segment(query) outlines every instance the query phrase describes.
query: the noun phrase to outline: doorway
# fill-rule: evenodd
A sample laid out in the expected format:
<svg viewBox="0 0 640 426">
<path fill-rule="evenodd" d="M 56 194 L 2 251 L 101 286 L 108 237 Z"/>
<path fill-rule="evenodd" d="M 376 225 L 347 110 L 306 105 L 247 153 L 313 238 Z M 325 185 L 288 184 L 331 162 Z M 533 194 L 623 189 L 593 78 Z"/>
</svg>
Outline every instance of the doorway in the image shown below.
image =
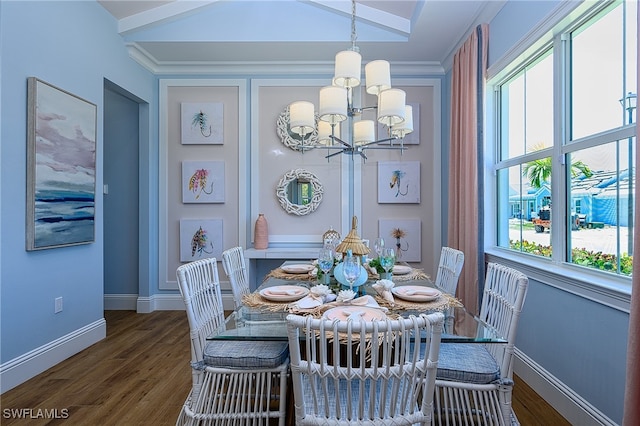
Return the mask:
<svg viewBox="0 0 640 426">
<path fill-rule="evenodd" d="M 104 91 L 103 127 L 104 183 L 103 193 L 104 207 L 104 270 L 103 274 L 105 310 L 136 310 L 139 288 L 139 128 L 139 103 L 134 97 L 114 84 L 105 80 Z"/>
</svg>

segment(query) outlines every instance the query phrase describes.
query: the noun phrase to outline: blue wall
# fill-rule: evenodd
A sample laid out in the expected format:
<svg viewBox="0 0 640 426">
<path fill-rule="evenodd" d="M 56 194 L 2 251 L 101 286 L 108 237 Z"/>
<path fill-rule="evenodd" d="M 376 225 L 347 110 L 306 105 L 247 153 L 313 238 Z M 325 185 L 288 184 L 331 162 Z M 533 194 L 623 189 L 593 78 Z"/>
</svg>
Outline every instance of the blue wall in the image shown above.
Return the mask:
<svg viewBox="0 0 640 426">
<path fill-rule="evenodd" d="M 531 280 L 519 325 L 516 346 L 530 358 L 615 422 L 620 424 L 622 419 L 626 364 L 626 356 L 629 315 L 619 310 L 555 287 L 550 278 L 547 283 Z M 490 24 L 490 65 L 496 62 L 561 3 L 557 1 L 541 2 L 509 1 Z M 490 257 L 492 261 L 502 261 L 498 254 Z M 489 141 L 486 146 L 492 147 L 493 143 Z"/>
<path fill-rule="evenodd" d="M 96 2 L 41 2 L 1 1 L 0 6 L 1 78 L 0 211 L 0 325 L 1 347 L 0 362 L 4 363 L 103 318 L 103 199 L 102 195 L 103 149 L 103 90 L 105 78 L 152 105 L 157 105 L 157 84 L 154 76 L 129 58 L 122 40 L 117 34 L 116 20 Z M 97 104 L 98 109 L 96 203 L 96 241 L 92 244 L 30 252 L 25 251 L 27 80 L 31 75 Z M 143 120 L 149 139 L 141 142 L 148 151 L 157 143 L 157 106 L 148 112 L 150 118 Z M 55 297 L 64 297 L 64 311 L 54 315 Z M 142 170 L 142 175 L 158 174 L 152 170 L 152 156 Z M 149 283 L 143 283 L 141 293 L 148 292 Z M 151 266 L 141 264 L 147 276 Z M 146 182 L 151 189 L 158 184 Z"/>
</svg>

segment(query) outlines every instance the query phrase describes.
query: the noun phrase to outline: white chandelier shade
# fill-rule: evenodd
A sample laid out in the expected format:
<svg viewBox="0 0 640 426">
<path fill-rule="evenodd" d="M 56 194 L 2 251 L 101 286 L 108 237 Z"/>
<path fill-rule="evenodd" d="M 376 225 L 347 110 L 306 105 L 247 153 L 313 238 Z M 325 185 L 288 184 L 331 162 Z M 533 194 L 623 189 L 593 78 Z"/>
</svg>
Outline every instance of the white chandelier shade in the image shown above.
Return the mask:
<svg viewBox="0 0 640 426">
<path fill-rule="evenodd" d="M 406 93 L 400 89 L 391 88 L 380 92 L 378 96 L 378 121 L 389 127 L 402 123 L 404 121 L 405 113 L 405 107 Z"/>
<path fill-rule="evenodd" d="M 298 134 L 302 137 L 311 132 L 315 129 L 314 106 L 311 102 L 305 101 L 297 101 L 290 104 L 289 108 L 290 122 L 290 127 L 291 131 Z"/>
<path fill-rule="evenodd" d="M 336 86 L 326 86 L 319 91 L 319 116 L 320 120 L 333 124 L 341 122 L 347 119 L 348 107 L 346 100 L 347 98 L 347 89 Z"/>
<path fill-rule="evenodd" d="M 354 122 L 354 135 L 353 142 L 354 140 L 354 145 L 359 146 L 367 144 L 375 141 L 375 125 L 374 121 L 370 120 L 362 120 Z"/>
<path fill-rule="evenodd" d="M 391 135 L 399 138 L 403 138 L 409 133 L 413 132 L 413 109 L 411 105 L 405 105 L 405 117 L 404 121 L 398 124 L 392 125 L 391 130 Z"/>
<path fill-rule="evenodd" d="M 379 95 L 380 92 L 391 88 L 390 73 L 390 65 L 388 61 L 384 60 L 375 60 L 366 64 L 365 69 L 366 90 L 368 94 Z"/>
<path fill-rule="evenodd" d="M 349 88 L 357 87 L 360 83 L 361 69 L 361 56 L 357 51 L 351 50 L 345 50 L 347 51 L 342 51 L 336 54 L 335 59 L 335 70 L 333 84 L 340 87 Z"/>
<path fill-rule="evenodd" d="M 317 140 L 318 144 L 328 146 L 333 145 L 333 140 L 332 136 L 340 134 L 340 123 L 331 124 L 326 121 L 319 120 L 317 124 L 318 124 L 318 133 Z"/>
</svg>

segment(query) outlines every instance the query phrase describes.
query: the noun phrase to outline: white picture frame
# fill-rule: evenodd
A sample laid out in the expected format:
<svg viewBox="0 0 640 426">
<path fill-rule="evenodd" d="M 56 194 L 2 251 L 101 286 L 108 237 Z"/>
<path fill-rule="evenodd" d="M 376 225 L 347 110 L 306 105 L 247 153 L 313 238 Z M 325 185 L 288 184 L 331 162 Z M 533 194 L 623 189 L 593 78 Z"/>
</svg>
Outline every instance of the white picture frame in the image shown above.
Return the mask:
<svg viewBox="0 0 640 426">
<path fill-rule="evenodd" d="M 379 219 L 378 223 L 379 227 L 378 231 L 380 236 L 385 240 L 385 248 L 396 248 L 396 261 L 415 262 L 422 262 L 421 245 L 421 219 Z"/>
<path fill-rule="evenodd" d="M 183 103 L 181 105 L 181 143 L 186 145 L 189 144 L 205 144 L 222 145 L 224 138 L 223 125 L 224 111 L 224 107 L 223 103 Z"/>
<path fill-rule="evenodd" d="M 400 203 L 419 204 L 421 200 L 420 193 L 420 161 L 378 161 L 378 203 Z"/>
<path fill-rule="evenodd" d="M 225 203 L 225 161 L 182 161 L 182 203 Z"/>
<path fill-rule="evenodd" d="M 180 228 L 180 262 L 189 262 L 201 259 L 214 257 L 220 260 L 222 256 L 223 240 L 223 219 L 181 219 L 179 224 Z"/>
</svg>

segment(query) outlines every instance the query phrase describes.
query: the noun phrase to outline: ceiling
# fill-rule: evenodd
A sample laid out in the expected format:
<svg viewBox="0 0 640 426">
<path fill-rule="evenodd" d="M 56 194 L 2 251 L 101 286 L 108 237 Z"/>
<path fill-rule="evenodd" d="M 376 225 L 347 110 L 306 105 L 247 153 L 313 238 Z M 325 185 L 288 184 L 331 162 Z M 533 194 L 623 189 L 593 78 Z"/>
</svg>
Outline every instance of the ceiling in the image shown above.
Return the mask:
<svg viewBox="0 0 640 426">
<path fill-rule="evenodd" d="M 269 73 L 269 66 L 281 71 L 284 64 L 291 66 L 322 67 L 332 64 L 336 53 L 351 47 L 351 2 L 347 0 L 176 0 L 169 1 L 97 0 L 117 21 L 117 30 L 127 44 L 131 56 L 156 73 L 211 71 L 214 67 L 219 72 L 257 67 L 261 72 Z M 356 0 L 356 41 L 365 62 L 375 59 L 385 59 L 391 62 L 393 72 L 399 67 L 420 67 L 424 72 L 445 72 L 451 65 L 454 53 L 477 24 L 491 21 L 507 0 Z"/>
</svg>

